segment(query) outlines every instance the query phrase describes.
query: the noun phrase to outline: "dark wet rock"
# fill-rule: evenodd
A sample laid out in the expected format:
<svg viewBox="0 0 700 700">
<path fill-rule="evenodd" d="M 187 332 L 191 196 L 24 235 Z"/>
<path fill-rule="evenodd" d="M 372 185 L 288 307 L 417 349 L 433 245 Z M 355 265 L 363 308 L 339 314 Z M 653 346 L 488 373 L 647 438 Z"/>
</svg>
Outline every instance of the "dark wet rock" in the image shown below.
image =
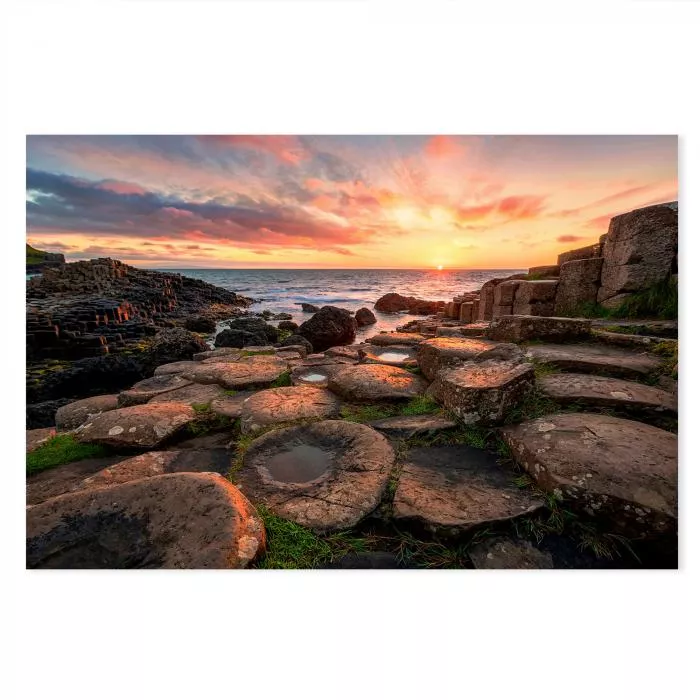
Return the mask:
<svg viewBox="0 0 700 700">
<path fill-rule="evenodd" d="M 374 324 L 377 320 L 373 312 L 369 309 L 365 307 L 362 307 L 355 312 L 355 317 L 358 327 L 362 327 Z"/>
<path fill-rule="evenodd" d="M 298 333 L 309 341 L 313 347 L 314 352 L 321 352 L 333 346 L 352 343 L 355 339 L 357 324 L 354 318 L 345 311 L 333 306 L 324 306 L 308 320 L 301 324 Z"/>
<path fill-rule="evenodd" d="M 673 531 L 677 526 L 677 435 L 640 422 L 591 413 L 563 413 L 549 415 L 502 429 L 501 433 L 518 464 L 535 479 L 539 487 L 594 517 L 607 519 L 617 531 L 636 537 L 658 532 Z"/>
<path fill-rule="evenodd" d="M 350 401 L 373 401 L 409 399 L 424 393 L 429 384 L 423 378 L 401 368 L 379 364 L 362 364 L 360 365 L 348 366 L 334 373 L 328 380 L 328 388 L 335 393 Z"/>
<path fill-rule="evenodd" d="M 468 425 L 493 425 L 501 423 L 509 412 L 521 403 L 526 393 L 534 385 L 534 367 L 529 363 L 521 362 L 517 360 L 487 360 L 480 362 L 470 362 L 458 367 L 441 370 L 428 390 L 428 394 Z"/>
<path fill-rule="evenodd" d="M 376 301 L 374 306 L 378 311 L 386 313 L 397 313 L 403 311 L 407 311 L 412 314 L 419 315 L 424 315 L 433 314 L 444 308 L 446 302 L 442 301 L 429 301 L 410 296 L 406 296 L 395 293 L 388 293 Z"/>
<path fill-rule="evenodd" d="M 205 351 L 208 347 L 203 339 L 194 333 L 181 328 L 174 328 L 161 331 L 156 335 L 148 350 L 149 362 L 155 366 L 183 360 L 191 360 L 194 353 Z"/>
<path fill-rule="evenodd" d="M 254 508 L 236 488 L 218 474 L 163 474 L 102 489 L 79 491 L 50 499 L 27 510 L 27 536 L 26 551 L 28 568 L 168 568 L 187 569 L 210 568 L 245 568 L 265 546 L 265 529 Z"/>
<path fill-rule="evenodd" d="M 476 569 L 554 569 L 553 557 L 550 553 L 537 548 L 525 540 L 502 537 L 496 537 L 483 541 L 469 549 L 469 556 Z"/>
<path fill-rule="evenodd" d="M 523 352 L 518 346 L 511 343 L 503 343 L 475 338 L 456 338 L 442 337 L 423 341 L 418 347 L 418 364 L 423 374 L 430 380 L 435 379 L 440 370 L 452 368 L 471 361 L 483 361 L 489 359 L 511 360 L 523 358 Z"/>
<path fill-rule="evenodd" d="M 389 479 L 394 460 L 394 451 L 384 436 L 365 425 L 336 420 L 330 420 L 270 431 L 253 441 L 243 460 L 243 467 L 233 478 L 244 494 L 255 503 L 264 505 L 276 514 L 320 533 L 349 528 L 355 525 L 378 506 Z"/>
<path fill-rule="evenodd" d="M 420 334 L 416 333 L 389 332 L 391 333 L 381 333 L 372 337 L 367 339 L 367 343 L 378 346 L 393 345 L 407 345 L 414 346 L 426 340 L 426 337 Z"/>
<path fill-rule="evenodd" d="M 58 409 L 55 418 L 55 423 L 58 430 L 68 431 L 76 428 L 85 422 L 102 413 L 117 408 L 118 404 L 117 396 L 112 394 L 92 397 L 67 404 Z"/>
<path fill-rule="evenodd" d="M 360 361 L 369 363 L 384 364 L 403 367 L 417 367 L 417 351 L 415 346 L 376 346 L 369 344 L 360 347 L 358 352 Z"/>
<path fill-rule="evenodd" d="M 564 373 L 554 373 L 540 377 L 537 383 L 542 392 L 547 396 L 564 405 L 575 403 L 581 405 L 605 408 L 612 408 L 633 414 L 666 415 L 677 415 L 677 398 L 667 391 L 656 387 L 622 379 L 586 374 Z"/>
<path fill-rule="evenodd" d="M 197 366 L 197 362 L 190 360 L 185 360 L 162 365 L 156 368 L 154 372 L 154 376 L 159 376 L 171 374 L 179 374 L 190 369 Z"/>
<path fill-rule="evenodd" d="M 215 384 L 202 384 L 190 383 L 185 386 L 159 394 L 149 399 L 148 404 L 179 402 L 187 404 L 191 406 L 201 406 L 211 404 L 215 399 L 226 396 L 225 390 Z"/>
<path fill-rule="evenodd" d="M 56 427 L 48 427 L 46 428 L 42 428 L 27 430 L 26 433 L 26 452 L 28 453 L 36 449 L 45 443 L 57 434 Z"/>
<path fill-rule="evenodd" d="M 305 348 L 307 355 L 313 353 L 314 350 L 312 344 L 304 337 L 295 333 L 287 338 L 281 342 L 280 346 L 283 347 L 301 346 Z"/>
<path fill-rule="evenodd" d="M 486 337 L 493 340 L 517 343 L 535 339 L 555 342 L 559 341 L 578 340 L 587 337 L 590 333 L 590 321 L 583 319 L 522 315 L 501 316 L 493 321 L 486 333 Z"/>
<path fill-rule="evenodd" d="M 240 391 L 232 395 L 224 395 L 215 399 L 211 402 L 210 409 L 215 414 L 233 419 L 241 418 L 243 403 L 256 392 L 250 391 Z"/>
<path fill-rule="evenodd" d="M 289 320 L 282 320 L 278 325 L 279 330 L 286 330 L 290 331 L 294 333 L 298 330 L 299 326 L 296 322 Z"/>
<path fill-rule="evenodd" d="M 119 448 L 132 448 L 151 449 L 160 445 L 177 433 L 183 427 L 195 419 L 196 415 L 194 411 L 189 405 L 182 403 L 163 403 L 131 406 L 117 409 L 101 414 L 78 428 L 75 433 L 78 440 L 85 443 L 96 443 Z"/>
<path fill-rule="evenodd" d="M 308 313 L 316 313 L 321 310 L 319 309 L 321 308 L 316 305 L 308 303 L 301 303 L 301 307 L 303 312 Z"/>
<path fill-rule="evenodd" d="M 426 414 L 424 415 L 398 416 L 381 419 L 368 423 L 371 427 L 394 439 L 407 439 L 419 435 L 430 434 L 454 428 L 458 425 L 454 420 L 435 415 Z"/>
<path fill-rule="evenodd" d="M 31 404 L 27 404 L 26 409 L 26 429 L 34 429 L 50 427 L 54 425 L 56 412 L 63 406 L 72 402 L 70 398 L 65 398 Z"/>
<path fill-rule="evenodd" d="M 530 513 L 543 505 L 542 499 L 529 490 L 517 488 L 513 483 L 514 474 L 498 462 L 497 456 L 483 450 L 461 445 L 414 448 L 408 451 L 401 472 L 394 500 L 394 514 L 396 518 L 416 521 L 431 530 L 455 533 L 478 526 L 497 523 Z"/>
<path fill-rule="evenodd" d="M 292 386 L 269 389 L 255 393 L 243 403 L 241 417 L 241 434 L 255 433 L 264 428 L 298 421 L 337 418 L 340 411 L 340 403 L 336 396 L 324 389 L 311 386 Z"/>
<path fill-rule="evenodd" d="M 194 315 L 196 316 L 191 316 L 185 319 L 184 326 L 185 329 L 193 332 L 211 334 L 216 331 L 216 321 L 212 316 Z"/>
<path fill-rule="evenodd" d="M 624 378 L 638 378 L 643 377 L 658 369 L 661 365 L 661 361 L 656 357 L 650 354 L 601 345 L 585 344 L 542 344 L 529 346 L 526 352 L 526 358 L 542 363 L 546 363 L 556 368 L 572 372 L 595 373 Z"/>
<path fill-rule="evenodd" d="M 108 456 L 110 457 L 89 458 L 48 469 L 28 477 L 26 483 L 26 505 L 34 505 L 72 490 L 86 478 L 126 458 L 122 456 Z"/>
<path fill-rule="evenodd" d="M 288 362 L 271 355 L 262 354 L 242 358 L 234 362 L 219 362 L 215 363 L 201 362 L 201 366 L 184 373 L 185 378 L 200 384 L 217 384 L 226 389 L 240 389 L 266 386 L 277 379 L 288 370 Z"/>
<path fill-rule="evenodd" d="M 165 374 L 152 377 L 141 381 L 136 384 L 130 389 L 121 392 L 118 396 L 118 403 L 120 407 L 132 406 L 140 404 L 144 404 L 157 395 L 188 386 L 191 382 L 178 375 L 172 374 Z"/>
<path fill-rule="evenodd" d="M 271 317 L 272 320 L 283 321 L 290 321 L 293 317 L 291 314 L 282 312 L 284 313 L 280 313 L 274 314 Z"/>
<path fill-rule="evenodd" d="M 257 346 L 264 345 L 267 340 L 265 334 L 261 332 L 260 333 L 237 329 L 226 329 L 217 334 L 214 343 L 217 348 L 225 347 L 238 348 L 243 348 L 247 346 Z"/>
</svg>

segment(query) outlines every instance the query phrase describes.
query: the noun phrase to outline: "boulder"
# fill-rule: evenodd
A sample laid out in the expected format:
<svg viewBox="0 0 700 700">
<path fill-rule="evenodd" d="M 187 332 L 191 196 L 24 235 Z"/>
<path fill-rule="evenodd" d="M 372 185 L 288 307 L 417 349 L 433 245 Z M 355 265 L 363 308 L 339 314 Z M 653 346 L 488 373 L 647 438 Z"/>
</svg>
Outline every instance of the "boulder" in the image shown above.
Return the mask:
<svg viewBox="0 0 700 700">
<path fill-rule="evenodd" d="M 186 318 L 184 324 L 185 329 L 193 332 L 211 334 L 216 331 L 216 320 L 210 316 L 198 315 L 194 315 Z"/>
<path fill-rule="evenodd" d="M 586 304 L 595 304 L 597 298 L 603 261 L 602 257 L 597 257 L 566 262 L 561 267 L 559 282 L 556 292 L 554 314 L 564 314 L 574 312 Z"/>
<path fill-rule="evenodd" d="M 226 395 L 224 390 L 216 384 L 202 384 L 190 383 L 186 386 L 159 394 L 148 400 L 148 404 L 179 402 L 192 406 L 199 406 L 209 404 L 215 399 Z"/>
<path fill-rule="evenodd" d="M 517 343 L 533 339 L 557 341 L 581 339 L 590 335 L 591 321 L 583 319 L 575 319 L 560 317 L 549 317 L 522 315 L 510 315 L 493 320 L 489 328 L 486 332 L 486 337 L 493 340 Z"/>
<path fill-rule="evenodd" d="M 470 548 L 468 554 L 476 569 L 553 569 L 554 565 L 552 555 L 535 547 L 525 540 L 501 536 L 487 539 Z"/>
<path fill-rule="evenodd" d="M 394 451 L 384 436 L 365 425 L 337 420 L 329 420 L 270 431 L 253 441 L 243 458 L 243 467 L 235 474 L 234 481 L 249 499 L 266 507 L 279 516 L 321 533 L 346 529 L 354 526 L 378 506 L 389 480 L 394 462 Z"/>
<path fill-rule="evenodd" d="M 90 421 L 80 426 L 75 432 L 78 441 L 85 443 L 96 443 L 118 448 L 131 448 L 152 449 L 164 443 L 186 425 L 195 419 L 196 413 L 189 405 L 182 403 L 165 403 L 132 406 L 113 410 L 99 415 Z"/>
<path fill-rule="evenodd" d="M 502 423 L 508 412 L 516 407 L 522 400 L 525 394 L 534 385 L 534 367 L 530 364 L 515 360 L 486 360 L 478 362 L 469 362 L 455 368 L 441 370 L 428 390 L 428 394 L 468 425 L 492 425 Z"/>
<path fill-rule="evenodd" d="M 202 362 L 200 367 L 192 369 L 183 375 L 186 379 L 202 384 L 217 384 L 226 389 L 239 389 L 259 387 L 265 387 L 277 379 L 288 370 L 288 364 L 286 360 L 279 359 L 272 355 L 252 355 L 233 362 L 226 362 L 212 363 Z"/>
<path fill-rule="evenodd" d="M 281 347 L 300 346 L 304 348 L 307 355 L 313 353 L 314 349 L 311 343 L 304 337 L 300 335 L 295 333 L 287 338 L 280 343 Z"/>
<path fill-rule="evenodd" d="M 226 329 L 217 334 L 214 344 L 217 348 L 225 347 L 234 348 L 243 348 L 249 346 L 263 346 L 267 341 L 265 334 L 262 332 L 255 332 L 239 329 Z"/>
<path fill-rule="evenodd" d="M 658 532 L 674 531 L 677 524 L 677 435 L 636 421 L 589 413 L 563 413 L 549 415 L 502 429 L 501 433 L 518 464 L 531 475 L 542 489 L 597 518 L 603 518 L 613 524 L 616 531 L 636 537 Z"/>
<path fill-rule="evenodd" d="M 355 317 L 358 327 L 362 327 L 374 324 L 377 320 L 373 312 L 369 309 L 365 307 L 362 307 L 355 312 Z"/>
<path fill-rule="evenodd" d="M 321 352 L 333 346 L 352 343 L 355 339 L 357 324 L 353 316 L 338 308 L 331 306 L 324 306 L 308 320 L 301 324 L 298 334 L 307 339 L 313 347 L 314 352 Z"/>
<path fill-rule="evenodd" d="M 523 357 L 523 353 L 516 345 L 509 343 L 501 343 L 475 338 L 461 338 L 442 337 L 423 341 L 418 347 L 418 364 L 424 376 L 431 380 L 435 379 L 439 371 L 446 368 L 454 367 L 469 361 L 480 361 L 488 359 L 515 359 Z"/>
<path fill-rule="evenodd" d="M 26 404 L 26 421 L 25 425 L 26 429 L 34 429 L 50 427 L 54 426 L 56 413 L 59 408 L 73 401 L 72 399 L 66 398 Z"/>
<path fill-rule="evenodd" d="M 289 320 L 282 320 L 278 325 L 279 330 L 287 330 L 293 333 L 298 330 L 299 326 L 296 322 Z"/>
<path fill-rule="evenodd" d="M 337 397 L 325 389 L 308 386 L 290 386 L 265 390 L 255 393 L 243 402 L 241 416 L 241 434 L 255 433 L 264 428 L 297 421 L 326 419 L 339 417 L 340 403 Z"/>
<path fill-rule="evenodd" d="M 308 303 L 301 303 L 301 307 L 303 312 L 308 313 L 316 313 L 320 311 L 320 307 L 316 305 Z"/>
<path fill-rule="evenodd" d="M 107 395 L 102 395 L 76 401 L 65 405 L 58 409 L 55 421 L 57 430 L 62 431 L 68 431 L 76 428 L 85 422 L 104 412 L 116 409 L 118 405 L 117 396 L 112 394 Z"/>
<path fill-rule="evenodd" d="M 630 293 L 646 289 L 667 279 L 677 271 L 678 227 L 677 201 L 635 210 L 612 218 L 603 247 L 603 264 L 601 274 L 601 286 L 598 292 L 598 302 L 604 302 L 623 293 Z"/>
<path fill-rule="evenodd" d="M 378 311 L 386 313 L 397 313 L 403 311 L 407 311 L 412 314 L 419 315 L 426 315 L 436 313 L 444 307 L 445 303 L 441 301 L 429 301 L 410 296 L 406 296 L 395 293 L 388 293 L 376 301 L 374 306 Z"/>
<path fill-rule="evenodd" d="M 558 265 L 561 266 L 565 263 L 576 260 L 600 257 L 600 244 L 591 244 L 593 245 L 586 246 L 563 253 L 558 256 Z"/>
<path fill-rule="evenodd" d="M 229 328 L 232 330 L 245 331 L 257 335 L 264 336 L 264 340 L 258 344 L 263 345 L 277 342 L 279 338 L 279 332 L 278 328 L 266 322 L 264 318 L 253 316 L 243 316 L 235 318 L 228 322 Z"/>
<path fill-rule="evenodd" d="M 135 384 L 132 388 L 122 392 L 118 396 L 118 406 L 123 407 L 144 404 L 157 395 L 188 386 L 192 382 L 178 375 L 172 374 L 165 374 L 143 380 Z"/>
<path fill-rule="evenodd" d="M 231 483 L 217 474 L 164 474 L 163 475 L 122 484 L 109 488 L 79 491 L 50 499 L 27 510 L 27 537 L 26 546 L 27 568 L 109 568 L 165 568 L 188 569 L 213 568 L 245 568 L 265 547 L 265 532 L 263 524 L 252 505 Z"/>
<path fill-rule="evenodd" d="M 526 355 L 527 359 L 546 364 L 563 371 L 603 374 L 609 376 L 634 379 L 646 376 L 661 367 L 661 360 L 654 355 L 602 345 L 584 344 L 540 344 L 527 347 Z"/>
<path fill-rule="evenodd" d="M 378 346 L 397 345 L 417 345 L 427 339 L 424 336 L 418 333 L 390 332 L 378 334 L 367 339 L 367 343 Z"/>
<path fill-rule="evenodd" d="M 423 378 L 401 368 L 382 364 L 361 364 L 343 368 L 328 377 L 328 388 L 335 393 L 350 401 L 385 401 L 409 399 L 424 393 L 428 386 L 427 382 Z"/>
<path fill-rule="evenodd" d="M 552 373 L 540 377 L 537 383 L 542 392 L 550 398 L 564 405 L 575 403 L 581 405 L 603 408 L 613 408 L 627 413 L 653 416 L 662 415 L 677 416 L 677 398 L 673 394 L 656 387 L 627 380 L 587 374 L 563 373 Z"/>
<path fill-rule="evenodd" d="M 543 505 L 543 500 L 532 491 L 516 487 L 513 482 L 514 473 L 499 463 L 497 455 L 465 445 L 413 448 L 408 451 L 400 474 L 393 504 L 395 519 L 413 521 L 439 533 L 457 534 L 479 526 L 495 524 L 533 512 Z"/>
<path fill-rule="evenodd" d="M 182 360 L 191 360 L 195 353 L 206 351 L 208 347 L 204 340 L 198 335 L 183 328 L 170 328 L 157 333 L 150 346 L 148 354 L 151 363 L 155 366 L 161 365 Z"/>
<path fill-rule="evenodd" d="M 431 434 L 457 427 L 457 422 L 448 418 L 432 414 L 423 415 L 398 416 L 381 419 L 368 423 L 371 427 L 394 439 L 407 439 L 419 435 Z"/>
</svg>

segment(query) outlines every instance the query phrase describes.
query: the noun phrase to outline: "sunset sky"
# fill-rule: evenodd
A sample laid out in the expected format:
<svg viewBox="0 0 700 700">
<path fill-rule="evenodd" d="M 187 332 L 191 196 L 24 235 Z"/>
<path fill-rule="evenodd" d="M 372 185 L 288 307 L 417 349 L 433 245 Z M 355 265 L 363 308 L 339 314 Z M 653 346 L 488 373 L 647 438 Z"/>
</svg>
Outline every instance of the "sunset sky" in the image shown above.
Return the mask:
<svg viewBox="0 0 700 700">
<path fill-rule="evenodd" d="M 642 206 L 677 199 L 677 137 L 393 136 L 31 136 L 27 138 L 27 241 L 41 249 L 64 253 L 69 260 L 110 256 L 141 267 L 169 268 L 315 268 L 519 268 L 554 263 L 559 252 L 594 242 L 606 231 L 611 216 Z"/>
</svg>

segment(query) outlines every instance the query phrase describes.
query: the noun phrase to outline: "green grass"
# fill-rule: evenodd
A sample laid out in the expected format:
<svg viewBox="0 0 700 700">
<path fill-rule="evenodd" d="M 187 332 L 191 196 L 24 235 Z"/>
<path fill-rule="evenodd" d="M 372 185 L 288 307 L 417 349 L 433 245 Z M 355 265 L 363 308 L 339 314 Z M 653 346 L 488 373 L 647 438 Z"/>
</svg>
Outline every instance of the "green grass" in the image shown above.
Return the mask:
<svg viewBox="0 0 700 700">
<path fill-rule="evenodd" d="M 655 344 L 650 348 L 652 352 L 660 356 L 663 361 L 659 373 L 671 376 L 676 380 L 678 377 L 677 369 L 678 361 L 678 343 L 674 341 L 662 341 Z"/>
<path fill-rule="evenodd" d="M 534 367 L 535 378 L 546 376 L 552 374 L 561 372 L 561 370 L 557 367 L 551 363 L 543 362 L 539 362 L 535 360 L 532 363 Z"/>
<path fill-rule="evenodd" d="M 430 397 L 422 395 L 413 398 L 409 401 L 404 403 L 380 403 L 364 405 L 354 404 L 347 404 L 341 407 L 341 418 L 346 421 L 364 423 L 391 417 L 402 416 L 411 416 L 429 414 L 437 414 L 442 411 L 441 407 Z"/>
<path fill-rule="evenodd" d="M 234 396 L 238 394 L 239 393 L 238 390 L 228 389 L 224 390 L 223 389 L 223 394 L 229 396 Z"/>
<path fill-rule="evenodd" d="M 562 410 L 560 406 L 554 401 L 545 395 L 538 387 L 534 386 L 526 391 L 520 404 L 509 411 L 506 415 L 504 421 L 505 424 L 519 423 L 524 421 L 541 417 Z"/>
<path fill-rule="evenodd" d="M 293 335 L 293 331 L 286 329 L 278 329 L 278 342 L 282 342 L 284 341 L 292 335 Z"/>
<path fill-rule="evenodd" d="M 31 475 L 53 467 L 85 459 L 105 456 L 109 453 L 107 449 L 99 445 L 78 443 L 72 434 L 56 435 L 36 449 L 26 455 L 26 474 Z"/>
<path fill-rule="evenodd" d="M 424 395 L 413 397 L 408 403 L 402 405 L 400 408 L 401 415 L 410 416 L 415 415 L 432 414 L 439 413 L 441 409 L 440 405 L 431 398 Z"/>
<path fill-rule="evenodd" d="M 274 388 L 292 386 L 291 374 L 291 370 L 287 370 L 281 374 L 281 375 L 269 385 Z"/>
<path fill-rule="evenodd" d="M 194 404 L 193 408 L 196 414 L 195 420 L 187 424 L 184 429 L 185 434 L 191 437 L 200 437 L 213 432 L 217 432 L 225 429 L 233 427 L 235 422 L 226 416 L 219 415 L 211 411 L 209 404 Z"/>
</svg>

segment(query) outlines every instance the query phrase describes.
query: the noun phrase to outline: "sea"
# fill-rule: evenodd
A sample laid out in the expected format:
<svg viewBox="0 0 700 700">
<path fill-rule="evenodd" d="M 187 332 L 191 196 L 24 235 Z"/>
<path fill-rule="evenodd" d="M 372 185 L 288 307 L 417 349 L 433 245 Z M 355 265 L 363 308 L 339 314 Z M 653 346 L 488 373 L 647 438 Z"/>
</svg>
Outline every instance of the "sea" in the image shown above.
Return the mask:
<svg viewBox="0 0 700 700">
<path fill-rule="evenodd" d="M 161 269 L 199 279 L 255 299 L 256 303 L 249 310 L 256 312 L 267 310 L 291 314 L 294 322 L 301 323 L 312 315 L 301 311 L 301 302 L 318 305 L 334 305 L 354 311 L 364 306 L 372 309 L 377 319 L 377 324 L 357 330 L 359 339 L 384 331 L 390 331 L 416 317 L 408 314 L 384 314 L 374 310 L 373 305 L 382 295 L 392 292 L 424 299 L 448 301 L 465 292 L 478 290 L 489 279 L 527 272 L 523 269 L 460 270 L 318 269 Z"/>
</svg>

